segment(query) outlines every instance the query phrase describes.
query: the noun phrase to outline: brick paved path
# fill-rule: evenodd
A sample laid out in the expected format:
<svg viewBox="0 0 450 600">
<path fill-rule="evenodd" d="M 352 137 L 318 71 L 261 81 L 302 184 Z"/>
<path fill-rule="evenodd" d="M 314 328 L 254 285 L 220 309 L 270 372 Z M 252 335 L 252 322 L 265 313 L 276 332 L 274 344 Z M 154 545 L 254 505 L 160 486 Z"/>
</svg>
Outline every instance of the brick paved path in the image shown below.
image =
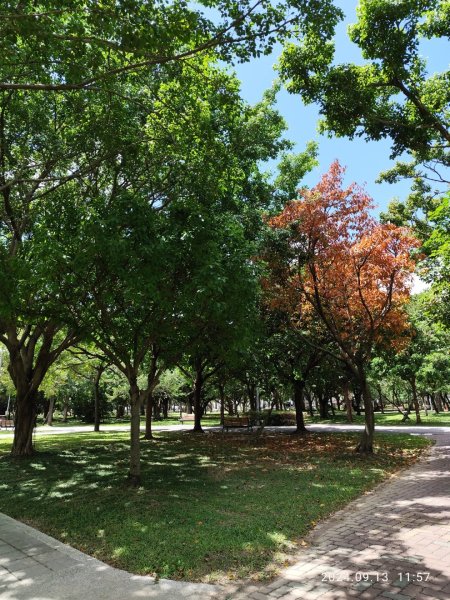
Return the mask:
<svg viewBox="0 0 450 600">
<path fill-rule="evenodd" d="M 351 598 L 406 600 L 412 598 L 450 600 L 450 434 L 435 435 L 436 444 L 426 459 L 351 504 L 314 530 L 310 547 L 298 555 L 298 563 L 283 571 L 280 578 L 265 586 L 246 586 L 226 596 L 234 600 L 301 599 L 337 600 Z"/>
</svg>

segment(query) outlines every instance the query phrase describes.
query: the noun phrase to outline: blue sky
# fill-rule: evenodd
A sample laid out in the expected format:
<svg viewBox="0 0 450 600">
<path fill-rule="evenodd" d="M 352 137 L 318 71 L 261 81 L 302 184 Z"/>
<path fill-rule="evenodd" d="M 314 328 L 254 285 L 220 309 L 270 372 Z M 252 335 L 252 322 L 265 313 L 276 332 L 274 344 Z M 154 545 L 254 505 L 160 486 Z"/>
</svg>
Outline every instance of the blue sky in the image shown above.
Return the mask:
<svg viewBox="0 0 450 600">
<path fill-rule="evenodd" d="M 319 167 L 307 176 L 305 183 L 310 186 L 314 185 L 336 157 L 347 168 L 346 183 L 353 181 L 365 186 L 377 206 L 376 213 L 386 209 L 389 202 L 395 197 L 404 199 L 408 193 L 409 182 L 399 182 L 398 184 L 374 183 L 380 172 L 392 166 L 394 162 L 389 159 L 390 149 L 390 141 L 366 142 L 360 138 L 351 141 L 345 138 L 328 138 L 317 133 L 318 110 L 316 106 L 304 106 L 299 96 L 291 95 L 284 90 L 278 96 L 278 108 L 289 126 L 287 137 L 296 143 L 295 151 L 301 151 L 309 139 L 319 141 Z M 276 77 L 276 73 L 273 69 L 281 50 L 279 47 L 271 56 L 258 59 L 235 67 L 238 76 L 242 83 L 242 96 L 251 103 L 257 102 L 265 89 L 269 88 Z M 336 4 L 345 12 L 346 20 L 338 26 L 336 41 L 336 61 L 362 63 L 362 58 L 358 47 L 350 42 L 346 34 L 347 25 L 356 21 L 357 0 L 336 0 Z M 448 68 L 448 46 L 444 51 L 440 43 L 426 43 L 421 46 L 421 53 L 428 59 L 431 72 Z"/>
</svg>

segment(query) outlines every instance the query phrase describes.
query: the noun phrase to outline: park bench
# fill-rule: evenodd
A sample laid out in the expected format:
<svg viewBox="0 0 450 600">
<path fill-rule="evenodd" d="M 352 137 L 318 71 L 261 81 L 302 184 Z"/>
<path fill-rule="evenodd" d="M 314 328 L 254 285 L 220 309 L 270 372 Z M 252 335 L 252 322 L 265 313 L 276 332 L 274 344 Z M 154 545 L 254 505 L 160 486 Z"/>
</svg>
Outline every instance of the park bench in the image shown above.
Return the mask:
<svg viewBox="0 0 450 600">
<path fill-rule="evenodd" d="M 14 422 L 12 419 L 8 419 L 4 416 L 0 416 L 0 429 L 3 429 L 14 428 Z"/>
<path fill-rule="evenodd" d="M 249 417 L 224 417 L 223 423 L 223 427 L 227 432 L 229 428 L 247 428 L 248 430 L 253 429 L 252 424 Z"/>
<path fill-rule="evenodd" d="M 186 421 L 187 422 L 195 422 L 195 415 L 193 414 L 182 414 L 179 419 L 180 420 L 182 424 Z"/>
</svg>

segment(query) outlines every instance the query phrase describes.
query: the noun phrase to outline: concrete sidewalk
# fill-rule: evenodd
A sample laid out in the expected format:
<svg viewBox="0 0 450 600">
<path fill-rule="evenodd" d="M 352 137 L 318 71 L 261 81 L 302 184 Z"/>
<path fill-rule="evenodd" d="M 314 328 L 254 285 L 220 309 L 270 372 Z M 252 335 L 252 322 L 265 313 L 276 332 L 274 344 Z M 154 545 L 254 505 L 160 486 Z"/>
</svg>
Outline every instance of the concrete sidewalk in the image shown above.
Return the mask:
<svg viewBox="0 0 450 600">
<path fill-rule="evenodd" d="M 382 484 L 315 528 L 310 538 L 311 546 L 297 555 L 295 564 L 283 572 L 280 577 L 268 585 L 254 586 L 245 585 L 235 593 L 228 596 L 234 600 L 296 600 L 344 600 L 351 598 L 390 600 L 448 600 L 450 596 L 450 435 L 434 433 L 436 444 L 426 457 L 417 464 Z"/>
<path fill-rule="evenodd" d="M 1 513 L 0 515 L 0 600 L 113 600 L 154 599 L 161 600 L 208 599 L 217 595 L 219 588 L 211 585 L 161 580 L 156 583 L 154 578 L 146 576 L 138 576 L 113 568 Z"/>
</svg>

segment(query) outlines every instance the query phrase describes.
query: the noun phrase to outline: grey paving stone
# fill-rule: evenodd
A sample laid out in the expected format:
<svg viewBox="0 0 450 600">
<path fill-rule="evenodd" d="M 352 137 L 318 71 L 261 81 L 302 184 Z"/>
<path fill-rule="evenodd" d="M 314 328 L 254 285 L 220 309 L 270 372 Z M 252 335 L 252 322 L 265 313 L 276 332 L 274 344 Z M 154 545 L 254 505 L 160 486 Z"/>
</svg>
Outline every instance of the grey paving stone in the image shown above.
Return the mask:
<svg viewBox="0 0 450 600">
<path fill-rule="evenodd" d="M 36 561 L 32 558 L 28 557 L 24 557 L 16 560 L 13 560 L 4 566 L 10 572 L 21 571 L 25 569 L 33 567 L 37 565 Z"/>
<path fill-rule="evenodd" d="M 0 565 L 6 567 L 8 566 L 8 564 L 16 560 L 22 559 L 26 558 L 26 555 L 22 552 L 13 548 L 11 548 L 5 555 L 1 556 L 0 557 Z"/>
<path fill-rule="evenodd" d="M 383 598 L 388 598 L 391 600 L 410 600 L 410 597 L 400 593 L 394 592 L 388 592 L 386 591 L 381 594 L 382 599 Z"/>
</svg>

